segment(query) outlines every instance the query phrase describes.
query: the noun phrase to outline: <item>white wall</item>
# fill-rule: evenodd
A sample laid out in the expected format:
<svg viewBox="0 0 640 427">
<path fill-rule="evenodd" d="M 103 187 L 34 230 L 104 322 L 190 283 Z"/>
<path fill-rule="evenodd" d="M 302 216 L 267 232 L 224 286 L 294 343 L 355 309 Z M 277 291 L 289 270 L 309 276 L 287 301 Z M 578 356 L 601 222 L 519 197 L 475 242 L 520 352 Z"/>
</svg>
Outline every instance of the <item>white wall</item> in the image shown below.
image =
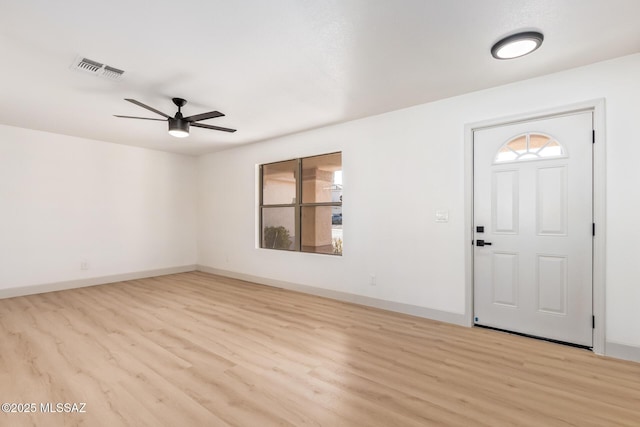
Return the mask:
<svg viewBox="0 0 640 427">
<path fill-rule="evenodd" d="M 196 263 L 196 159 L 192 157 L 0 125 L 0 290 L 189 265 Z M 81 260 L 88 260 L 89 270 L 80 270 Z"/>
<path fill-rule="evenodd" d="M 464 124 L 553 108 L 597 98 L 606 98 L 607 154 L 607 330 L 607 341 L 640 347 L 640 325 L 636 315 L 640 302 L 640 263 L 636 259 L 636 246 L 640 239 L 639 213 L 640 147 L 637 126 L 640 121 L 640 53 L 610 61 L 359 120 L 199 157 L 199 264 L 211 268 L 360 295 L 452 313 L 465 313 L 464 247 L 468 244 L 464 237 Z M 339 257 L 256 249 L 256 165 L 295 157 L 327 153 L 342 150 L 344 171 L 344 256 Z M 435 223 L 435 210 L 449 210 L 449 223 Z M 370 274 L 377 275 L 377 286 L 368 285 Z"/>
</svg>

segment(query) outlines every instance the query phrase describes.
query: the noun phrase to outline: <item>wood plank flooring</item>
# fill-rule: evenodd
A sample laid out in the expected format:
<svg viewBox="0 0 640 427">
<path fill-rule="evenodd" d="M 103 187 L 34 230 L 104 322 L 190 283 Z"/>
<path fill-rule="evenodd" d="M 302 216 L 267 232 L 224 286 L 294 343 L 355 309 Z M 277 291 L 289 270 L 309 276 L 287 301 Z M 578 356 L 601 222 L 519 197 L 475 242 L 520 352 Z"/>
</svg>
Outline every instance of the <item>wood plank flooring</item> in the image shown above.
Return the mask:
<svg viewBox="0 0 640 427">
<path fill-rule="evenodd" d="M 37 413 L 0 413 L 0 426 L 338 426 L 640 426 L 640 364 L 595 356 L 592 352 L 477 328 L 466 328 L 196 272 L 9 299 L 0 300 L 0 403 L 37 403 Z M 85 413 L 42 413 L 40 403 L 86 403 Z"/>
</svg>

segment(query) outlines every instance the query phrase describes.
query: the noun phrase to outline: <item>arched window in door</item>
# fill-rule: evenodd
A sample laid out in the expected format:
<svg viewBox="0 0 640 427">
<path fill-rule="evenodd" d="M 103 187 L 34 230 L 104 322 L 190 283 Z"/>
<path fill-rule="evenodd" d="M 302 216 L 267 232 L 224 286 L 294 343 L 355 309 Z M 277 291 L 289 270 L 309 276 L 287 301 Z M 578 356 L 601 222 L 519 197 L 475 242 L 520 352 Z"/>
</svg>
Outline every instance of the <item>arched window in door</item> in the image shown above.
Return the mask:
<svg viewBox="0 0 640 427">
<path fill-rule="evenodd" d="M 539 160 L 553 158 L 568 157 L 565 148 L 556 140 L 552 137 L 548 135 L 540 133 L 527 133 L 518 136 L 510 140 L 499 149 L 494 159 L 495 163 L 515 162 L 520 161 Z"/>
</svg>

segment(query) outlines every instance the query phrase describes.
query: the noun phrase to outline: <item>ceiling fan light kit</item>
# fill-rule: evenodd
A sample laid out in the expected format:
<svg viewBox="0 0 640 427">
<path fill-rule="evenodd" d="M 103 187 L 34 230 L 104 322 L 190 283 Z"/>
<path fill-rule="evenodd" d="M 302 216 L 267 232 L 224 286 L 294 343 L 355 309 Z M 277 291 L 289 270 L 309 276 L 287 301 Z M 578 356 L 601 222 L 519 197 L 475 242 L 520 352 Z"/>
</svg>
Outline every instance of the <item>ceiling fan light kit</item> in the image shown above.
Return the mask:
<svg viewBox="0 0 640 427">
<path fill-rule="evenodd" d="M 173 103 L 178 107 L 178 112 L 176 113 L 174 118 L 169 118 L 168 120 L 169 134 L 175 137 L 180 138 L 184 138 L 189 136 L 189 122 L 183 118 L 181 111 L 181 107 L 185 105 L 187 101 L 181 98 L 172 98 Z"/>
<path fill-rule="evenodd" d="M 189 136 L 189 127 L 190 129 L 189 122 L 182 119 L 168 119 L 169 129 L 169 134 L 175 137 L 182 138 Z"/>
<path fill-rule="evenodd" d="M 504 38 L 495 43 L 491 49 L 491 53 L 494 58 L 502 60 L 517 58 L 531 53 L 540 47 L 544 39 L 543 33 L 532 31 L 527 31 L 514 34 Z"/>
<path fill-rule="evenodd" d="M 154 108 L 133 99 L 125 99 L 125 100 L 166 118 L 162 119 L 139 117 L 118 115 L 114 117 L 124 118 L 163 121 L 168 121 L 169 134 L 175 137 L 182 138 L 188 137 L 191 126 L 221 131 L 233 133 L 237 129 L 233 129 L 198 123 L 200 121 L 224 116 L 222 112 L 215 111 L 184 117 L 180 109 L 188 102 L 181 98 L 172 98 L 173 103 L 178 107 L 178 112 L 172 117 Z"/>
</svg>

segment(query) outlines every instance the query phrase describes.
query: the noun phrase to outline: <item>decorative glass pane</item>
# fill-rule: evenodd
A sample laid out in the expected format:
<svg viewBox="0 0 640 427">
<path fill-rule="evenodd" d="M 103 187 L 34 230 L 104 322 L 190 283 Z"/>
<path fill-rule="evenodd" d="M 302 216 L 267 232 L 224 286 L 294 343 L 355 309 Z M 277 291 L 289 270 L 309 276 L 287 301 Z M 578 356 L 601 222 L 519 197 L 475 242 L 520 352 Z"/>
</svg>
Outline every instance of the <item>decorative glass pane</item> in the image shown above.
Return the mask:
<svg viewBox="0 0 640 427">
<path fill-rule="evenodd" d="M 295 208 L 291 207 L 284 207 L 270 208 L 264 207 L 262 210 L 262 247 L 273 249 L 295 250 Z"/>
<path fill-rule="evenodd" d="M 500 151 L 496 157 L 495 161 L 497 162 L 501 162 L 512 161 L 516 159 L 518 154 L 512 151 L 507 148 L 506 151 L 500 150 Z"/>
<path fill-rule="evenodd" d="M 561 156 L 566 155 L 561 145 L 555 141 L 550 141 L 538 154 L 542 157 L 546 157 L 544 158 Z"/>
<path fill-rule="evenodd" d="M 267 164 L 262 166 L 262 189 L 263 205 L 284 204 L 296 204 L 296 182 L 298 166 L 297 160 L 291 160 L 282 162 Z"/>
<path fill-rule="evenodd" d="M 556 141 L 551 140 L 547 145 L 547 147 L 560 147 L 561 149 L 561 145 Z"/>
<path fill-rule="evenodd" d="M 550 138 L 548 136 L 537 134 L 530 134 L 529 137 L 529 151 L 537 151 L 546 145 L 550 142 Z"/>
<path fill-rule="evenodd" d="M 313 203 L 342 202 L 342 168 L 341 153 L 334 153 L 332 154 L 303 158 L 302 161 L 302 203 Z"/>
<path fill-rule="evenodd" d="M 508 148 L 518 153 L 522 153 L 526 151 L 527 147 L 526 142 L 526 135 L 517 138 L 511 141 L 507 144 Z"/>
<path fill-rule="evenodd" d="M 309 252 L 341 255 L 343 239 L 342 232 L 342 208 L 337 206 L 312 206 L 308 207 L 302 207 L 302 221 L 301 225 L 302 247 L 302 251 Z"/>
<path fill-rule="evenodd" d="M 517 137 L 509 141 L 500 148 L 494 160 L 497 163 L 506 162 L 534 160 L 543 158 L 562 157 L 567 156 L 563 147 L 549 136 L 541 134 L 529 133 Z"/>
</svg>

